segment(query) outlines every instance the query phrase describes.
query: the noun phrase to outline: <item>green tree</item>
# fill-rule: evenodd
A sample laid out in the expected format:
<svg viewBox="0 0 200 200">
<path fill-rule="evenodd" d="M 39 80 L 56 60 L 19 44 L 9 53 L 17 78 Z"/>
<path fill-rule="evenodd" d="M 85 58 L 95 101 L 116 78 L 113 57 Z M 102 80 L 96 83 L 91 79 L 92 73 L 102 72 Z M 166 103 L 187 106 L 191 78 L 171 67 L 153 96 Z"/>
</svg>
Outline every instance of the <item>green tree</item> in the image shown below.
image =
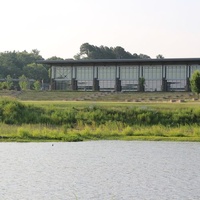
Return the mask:
<svg viewBox="0 0 200 200">
<path fill-rule="evenodd" d="M 40 80 L 39 82 L 38 80 L 33 83 L 34 90 L 39 91 L 41 87 Z"/>
<path fill-rule="evenodd" d="M 115 57 L 119 59 L 129 59 L 133 58 L 132 54 L 128 52 L 125 51 L 124 48 L 123 48 L 119 46 L 118 46 L 114 48 L 113 49 L 114 54 L 115 52 Z"/>
<path fill-rule="evenodd" d="M 51 60 L 60 61 L 65 60 L 63 58 L 55 56 L 53 56 L 45 60 Z"/>
<path fill-rule="evenodd" d="M 39 55 L 39 51 L 36 49 L 34 49 L 29 53 L 26 51 L 19 52 L 13 51 L 14 52 L 8 51 L 0 53 L 0 69 L 1 77 L 5 78 L 7 75 L 11 75 L 11 77 L 16 78 L 17 78 L 23 74 L 24 74 L 23 69 L 26 66 L 32 63 L 35 63 L 37 59 L 38 60 L 42 60 L 43 59 L 41 55 Z"/>
<path fill-rule="evenodd" d="M 6 84 L 5 82 L 0 82 L 0 90 L 7 89 Z"/>
<path fill-rule="evenodd" d="M 5 85 L 8 90 L 10 90 L 12 88 L 13 84 L 13 80 L 11 76 L 9 75 L 8 75 L 5 80 Z"/>
<path fill-rule="evenodd" d="M 48 82 L 49 80 L 49 74 L 47 69 L 41 64 L 38 64 L 33 63 L 29 64 L 23 68 L 24 75 L 30 79 L 39 80 L 44 80 L 44 82 Z"/>
<path fill-rule="evenodd" d="M 22 91 L 23 90 L 27 90 L 28 88 L 28 82 L 29 84 L 28 78 L 24 75 L 23 75 L 19 77 L 19 85 Z"/>
<path fill-rule="evenodd" d="M 164 59 L 164 56 L 160 54 L 159 54 L 155 57 L 158 59 Z"/>
<path fill-rule="evenodd" d="M 198 99 L 199 99 L 200 87 L 200 71 L 198 70 L 196 70 L 192 75 L 191 80 L 190 78 L 190 83 L 192 92 L 196 93 L 198 95 Z"/>
<path fill-rule="evenodd" d="M 150 59 L 150 56 L 149 56 L 145 54 L 139 54 L 139 58 L 142 59 Z"/>
<path fill-rule="evenodd" d="M 80 52 L 73 57 L 76 59 L 138 59 L 142 58 L 145 59 L 150 58 L 150 57 L 144 54 L 141 54 L 137 55 L 136 53 L 132 54 L 130 52 L 126 51 L 125 50 L 125 49 L 119 46 L 113 48 L 113 47 L 102 46 L 98 47 L 93 45 L 90 45 L 89 43 L 85 43 L 80 46 Z"/>
<path fill-rule="evenodd" d="M 37 60 L 41 60 L 43 59 L 42 56 L 39 55 L 39 51 L 35 49 L 33 50 L 29 53 L 27 51 L 17 52 L 17 54 L 16 58 L 20 64 L 20 68 L 23 69 L 23 67 L 29 64 L 37 62 L 35 61 Z"/>
<path fill-rule="evenodd" d="M 1 79 L 7 77 L 5 76 L 9 73 L 6 72 L 8 72 L 6 67 L 0 65 L 0 77 Z"/>
<path fill-rule="evenodd" d="M 20 63 L 18 59 L 17 58 L 17 52 L 15 51 L 11 52 L 7 51 L 6 52 L 0 53 L 0 65 L 6 67 L 20 67 Z"/>
</svg>

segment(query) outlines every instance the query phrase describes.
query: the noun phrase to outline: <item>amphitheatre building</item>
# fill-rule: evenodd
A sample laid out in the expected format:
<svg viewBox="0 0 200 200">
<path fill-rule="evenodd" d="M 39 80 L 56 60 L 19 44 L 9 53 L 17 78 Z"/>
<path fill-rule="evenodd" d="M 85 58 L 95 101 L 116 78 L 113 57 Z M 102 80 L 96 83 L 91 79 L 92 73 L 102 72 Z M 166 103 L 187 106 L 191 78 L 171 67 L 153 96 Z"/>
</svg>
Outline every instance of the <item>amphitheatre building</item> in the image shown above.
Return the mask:
<svg viewBox="0 0 200 200">
<path fill-rule="evenodd" d="M 166 91 L 190 91 L 190 78 L 195 70 L 200 70 L 200 58 L 174 58 L 170 59 L 107 59 L 85 60 L 63 60 L 59 61 L 53 60 L 45 60 L 37 61 L 37 63 L 51 65 L 51 89 L 56 90 L 71 91 L 69 90 L 80 91 L 114 91 L 118 92 L 122 91 Z"/>
</svg>

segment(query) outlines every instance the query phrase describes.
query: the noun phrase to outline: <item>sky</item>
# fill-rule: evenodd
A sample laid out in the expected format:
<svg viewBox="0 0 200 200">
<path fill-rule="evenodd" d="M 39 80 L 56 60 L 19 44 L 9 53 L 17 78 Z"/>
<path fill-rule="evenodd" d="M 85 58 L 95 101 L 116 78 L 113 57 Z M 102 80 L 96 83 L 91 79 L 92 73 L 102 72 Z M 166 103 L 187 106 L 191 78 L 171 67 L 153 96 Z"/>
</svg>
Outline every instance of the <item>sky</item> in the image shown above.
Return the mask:
<svg viewBox="0 0 200 200">
<path fill-rule="evenodd" d="M 45 59 L 55 56 L 66 59 L 71 58 L 75 55 L 80 52 L 80 46 L 86 42 L 92 45 L 113 47 L 120 46 L 130 53 L 145 54 L 153 58 L 160 54 L 167 58 L 193 58 L 200 57 L 200 0 L 1 0 L 0 25 L 0 52 L 11 51 L 26 51 L 31 52 L 32 49 L 37 49 Z"/>
</svg>

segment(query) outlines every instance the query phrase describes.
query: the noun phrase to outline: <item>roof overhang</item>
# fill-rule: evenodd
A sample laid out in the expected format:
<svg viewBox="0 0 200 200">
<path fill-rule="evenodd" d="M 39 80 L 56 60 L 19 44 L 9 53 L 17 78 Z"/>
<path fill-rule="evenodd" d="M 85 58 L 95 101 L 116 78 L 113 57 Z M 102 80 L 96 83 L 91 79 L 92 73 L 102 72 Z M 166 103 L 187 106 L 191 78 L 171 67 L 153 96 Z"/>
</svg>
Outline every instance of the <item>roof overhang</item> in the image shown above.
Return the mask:
<svg viewBox="0 0 200 200">
<path fill-rule="evenodd" d="M 100 59 L 86 60 L 88 59 L 82 60 L 59 60 L 61 61 L 53 60 L 41 60 L 35 61 L 40 64 L 45 64 L 53 66 L 94 66 L 100 65 L 98 66 L 116 65 L 160 65 L 175 65 L 180 64 L 185 65 L 200 64 L 200 58 L 172 58 L 168 59 Z"/>
</svg>

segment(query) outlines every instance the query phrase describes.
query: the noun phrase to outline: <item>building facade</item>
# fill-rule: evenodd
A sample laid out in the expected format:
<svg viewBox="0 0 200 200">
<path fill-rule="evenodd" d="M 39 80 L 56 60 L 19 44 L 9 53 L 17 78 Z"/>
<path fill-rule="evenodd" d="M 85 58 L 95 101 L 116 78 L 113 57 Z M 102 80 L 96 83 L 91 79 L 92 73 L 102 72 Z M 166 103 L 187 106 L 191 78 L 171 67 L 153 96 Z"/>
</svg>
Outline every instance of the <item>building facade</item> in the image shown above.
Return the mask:
<svg viewBox="0 0 200 200">
<path fill-rule="evenodd" d="M 43 64 L 51 65 L 51 90 L 61 90 L 68 91 L 72 90 L 85 91 L 190 91 L 189 79 L 195 70 L 200 70 L 200 58 L 181 58 L 177 59 L 117 59 L 83 60 L 79 60 L 47 61 L 43 60 L 37 62 Z"/>
</svg>

